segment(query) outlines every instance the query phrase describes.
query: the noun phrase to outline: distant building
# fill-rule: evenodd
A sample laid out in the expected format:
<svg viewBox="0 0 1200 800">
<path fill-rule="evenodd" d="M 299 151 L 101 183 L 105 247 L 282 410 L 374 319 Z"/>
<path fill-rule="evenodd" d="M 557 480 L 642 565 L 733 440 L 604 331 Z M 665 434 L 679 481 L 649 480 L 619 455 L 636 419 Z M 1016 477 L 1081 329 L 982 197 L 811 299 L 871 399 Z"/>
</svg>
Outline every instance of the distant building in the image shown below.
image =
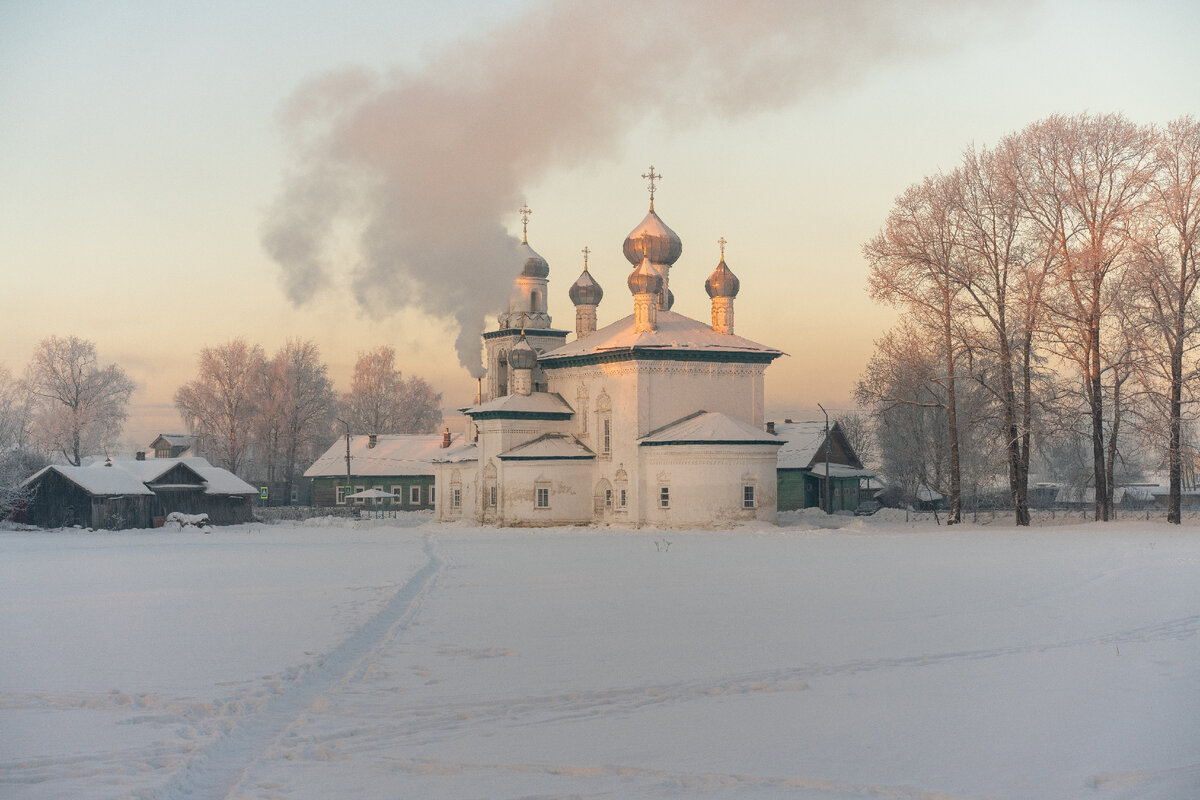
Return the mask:
<svg viewBox="0 0 1200 800">
<path fill-rule="evenodd" d="M 253 500 L 258 494 L 257 490 L 226 470 L 213 466 L 201 458 L 157 458 L 148 460 L 110 459 L 87 466 L 51 465 L 39 471 L 21 484 L 32 491 L 25 514 L 30 524 L 51 528 L 75 526 L 115 530 L 158 526 L 168 513 L 206 514 L 212 524 L 232 524 L 251 521 L 253 517 Z"/>
<path fill-rule="evenodd" d="M 811 507 L 825 508 L 827 495 L 831 504 L 830 511 L 855 510 L 863 500 L 873 499 L 870 482 L 877 480 L 874 472 L 864 468 L 838 423 L 834 422 L 829 430 L 828 474 L 826 470 L 826 444 L 825 421 L 797 421 L 787 420 L 774 426 L 775 435 L 785 442 L 778 452 L 777 473 L 779 510 L 793 510 Z"/>
<path fill-rule="evenodd" d="M 185 434 L 161 434 L 150 444 L 149 448 L 153 453 L 155 458 L 175 458 L 188 457 L 197 455 L 193 450 L 198 440 L 197 436 Z"/>
<path fill-rule="evenodd" d="M 347 463 L 347 440 L 341 437 L 305 471 L 304 475 L 312 480 L 313 505 L 326 507 L 347 505 L 346 496 L 367 489 L 377 489 L 397 495 L 397 500 L 384 500 L 384 507 L 406 510 L 426 510 L 434 508 L 435 499 L 433 458 L 463 442 L 463 434 L 451 435 L 448 431 L 440 434 L 403 434 L 353 435 L 349 437 L 349 469 Z M 350 500 L 350 505 L 363 505 L 363 500 Z"/>
</svg>

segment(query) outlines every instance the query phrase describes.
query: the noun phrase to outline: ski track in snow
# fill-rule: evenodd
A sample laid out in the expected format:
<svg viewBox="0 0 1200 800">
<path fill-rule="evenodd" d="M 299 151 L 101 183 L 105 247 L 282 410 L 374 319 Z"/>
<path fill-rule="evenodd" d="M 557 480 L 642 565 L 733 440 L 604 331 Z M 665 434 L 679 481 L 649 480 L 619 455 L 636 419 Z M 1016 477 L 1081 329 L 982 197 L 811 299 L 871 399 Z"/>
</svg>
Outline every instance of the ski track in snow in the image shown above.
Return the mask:
<svg viewBox="0 0 1200 800">
<path fill-rule="evenodd" d="M 443 558 L 436 552 L 431 538 L 425 538 L 425 551 L 428 561 L 390 600 L 384 608 L 358 628 L 354 633 L 300 675 L 280 693 L 268 700 L 259 712 L 232 727 L 204 749 L 162 787 L 144 796 L 158 800 L 178 800 L 182 798 L 224 798 L 234 793 L 247 771 L 271 745 L 324 694 L 341 684 L 359 681 L 372 653 L 385 646 L 408 625 L 419 610 L 425 591 L 445 566 Z"/>
</svg>

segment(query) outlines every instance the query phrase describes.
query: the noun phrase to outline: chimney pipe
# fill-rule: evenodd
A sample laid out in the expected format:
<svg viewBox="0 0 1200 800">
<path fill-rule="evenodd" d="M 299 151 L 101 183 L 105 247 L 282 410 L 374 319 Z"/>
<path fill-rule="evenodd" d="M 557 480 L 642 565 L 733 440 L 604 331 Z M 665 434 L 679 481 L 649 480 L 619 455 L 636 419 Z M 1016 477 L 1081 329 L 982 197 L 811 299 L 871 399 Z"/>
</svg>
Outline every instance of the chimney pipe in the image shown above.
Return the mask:
<svg viewBox="0 0 1200 800">
<path fill-rule="evenodd" d="M 377 443 L 377 434 L 370 434 L 368 442 L 368 448 L 371 449 L 376 447 Z"/>
<path fill-rule="evenodd" d="M 136 451 L 135 457 L 137 461 L 145 461 L 146 457 L 145 451 Z"/>
<path fill-rule="evenodd" d="M 766 421 L 766 431 L 768 434 L 775 435 L 775 421 Z"/>
</svg>

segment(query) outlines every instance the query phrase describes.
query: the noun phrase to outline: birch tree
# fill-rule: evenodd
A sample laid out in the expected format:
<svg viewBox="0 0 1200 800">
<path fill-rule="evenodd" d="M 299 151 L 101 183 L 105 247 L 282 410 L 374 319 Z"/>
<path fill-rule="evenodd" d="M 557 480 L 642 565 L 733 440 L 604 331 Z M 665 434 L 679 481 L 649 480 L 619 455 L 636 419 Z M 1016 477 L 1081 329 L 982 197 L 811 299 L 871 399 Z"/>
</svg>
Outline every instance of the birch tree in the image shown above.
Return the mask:
<svg viewBox="0 0 1200 800">
<path fill-rule="evenodd" d="M 434 392 L 427 382 L 416 376 L 405 379 L 395 365 L 395 350 L 388 346 L 381 346 L 373 350 L 360 353 L 355 368 L 350 391 L 341 396 L 341 417 L 348 422 L 352 430 L 362 433 L 392 434 L 397 433 L 435 433 L 443 418 L 440 407 L 441 395 Z"/>
<path fill-rule="evenodd" d="M 961 522 L 961 484 L 958 421 L 956 403 L 956 360 L 959 348 L 956 343 L 955 318 L 961 287 L 955 276 L 961 243 L 962 221 L 953 202 L 961 176 L 955 173 L 929 178 L 908 188 L 897 200 L 880 233 L 862 247 L 870 268 L 869 286 L 872 297 L 904 308 L 909 319 L 938 338 L 943 371 L 936 379 L 944 387 L 949 458 L 950 524 Z"/>
<path fill-rule="evenodd" d="M 136 384 L 116 364 L 100 365 L 93 342 L 72 336 L 65 338 L 50 336 L 36 346 L 26 374 L 26 385 L 35 405 L 31 429 L 33 438 L 47 452 L 60 452 L 72 465 L 81 465 L 83 456 L 102 451 L 116 441 L 127 417 L 127 407 Z"/>
<path fill-rule="evenodd" d="M 208 454 L 221 466 L 237 474 L 242 470 L 248 453 L 261 395 L 258 390 L 266 370 L 266 358 L 260 345 L 250 345 L 243 339 L 237 338 L 215 348 L 203 348 L 199 355 L 197 377 L 180 387 L 175 394 L 174 402 L 190 432 L 200 437 L 202 450 Z"/>
</svg>

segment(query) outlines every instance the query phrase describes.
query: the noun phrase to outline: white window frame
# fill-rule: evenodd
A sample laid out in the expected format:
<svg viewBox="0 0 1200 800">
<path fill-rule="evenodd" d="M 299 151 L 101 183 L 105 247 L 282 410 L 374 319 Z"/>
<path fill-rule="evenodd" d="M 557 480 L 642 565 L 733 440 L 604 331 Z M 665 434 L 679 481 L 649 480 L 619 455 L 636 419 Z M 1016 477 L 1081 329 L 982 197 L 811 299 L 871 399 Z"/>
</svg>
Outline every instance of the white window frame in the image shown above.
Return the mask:
<svg viewBox="0 0 1200 800">
<path fill-rule="evenodd" d="M 436 487 L 433 485 L 429 485 L 429 501 L 430 505 L 434 505 L 436 496 Z"/>
<path fill-rule="evenodd" d="M 756 488 L 754 484 L 744 484 L 742 488 L 743 492 L 742 500 L 743 504 L 743 509 L 752 509 L 757 508 Z"/>
<path fill-rule="evenodd" d="M 461 496 L 462 492 L 461 488 L 456 486 L 451 488 L 451 500 L 452 498 L 451 506 L 456 509 L 461 508 Z"/>
<path fill-rule="evenodd" d="M 365 486 L 355 486 L 353 494 L 356 494 L 365 490 Z M 364 504 L 364 498 L 357 498 L 354 500 L 354 504 L 359 505 Z"/>
<path fill-rule="evenodd" d="M 605 489 L 605 497 L 604 504 L 606 509 L 613 509 L 613 489 Z"/>
<path fill-rule="evenodd" d="M 421 505 L 421 485 L 409 485 L 408 499 L 409 505 Z"/>
<path fill-rule="evenodd" d="M 397 496 L 389 501 L 390 502 L 399 505 L 403 502 L 403 493 L 404 485 L 391 485 L 390 492 Z"/>
<path fill-rule="evenodd" d="M 612 432 L 611 415 L 605 414 L 601 420 L 601 429 L 600 433 L 601 441 L 601 454 L 605 456 L 611 456 L 612 448 Z"/>
<path fill-rule="evenodd" d="M 346 505 L 347 486 L 343 485 L 337 485 L 335 488 L 335 505 Z"/>
<path fill-rule="evenodd" d="M 550 509 L 550 488 L 545 486 L 540 486 L 535 488 L 536 506 L 537 509 Z"/>
</svg>

